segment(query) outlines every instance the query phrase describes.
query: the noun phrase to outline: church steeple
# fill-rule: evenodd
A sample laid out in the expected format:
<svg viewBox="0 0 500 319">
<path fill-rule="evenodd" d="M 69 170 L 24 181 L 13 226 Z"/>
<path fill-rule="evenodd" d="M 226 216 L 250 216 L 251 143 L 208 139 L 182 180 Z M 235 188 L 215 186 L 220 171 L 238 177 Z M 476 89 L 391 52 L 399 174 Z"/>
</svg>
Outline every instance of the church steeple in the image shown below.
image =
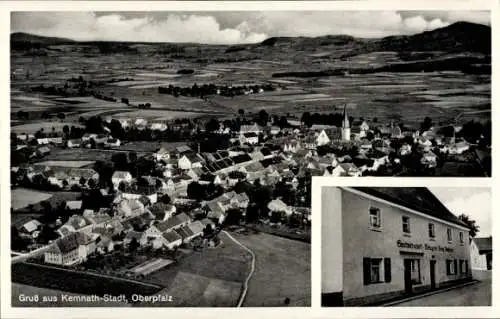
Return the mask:
<svg viewBox="0 0 500 319">
<path fill-rule="evenodd" d="M 344 105 L 343 113 L 343 117 L 342 128 L 350 128 L 350 124 L 347 114 L 346 109 L 346 105 Z"/>
</svg>

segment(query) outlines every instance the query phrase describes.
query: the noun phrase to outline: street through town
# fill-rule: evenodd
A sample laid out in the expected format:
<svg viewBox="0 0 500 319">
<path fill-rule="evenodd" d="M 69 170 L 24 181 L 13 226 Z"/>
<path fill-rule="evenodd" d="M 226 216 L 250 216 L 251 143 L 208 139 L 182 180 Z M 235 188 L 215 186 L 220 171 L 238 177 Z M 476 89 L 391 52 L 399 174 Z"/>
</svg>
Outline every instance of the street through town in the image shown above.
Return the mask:
<svg viewBox="0 0 500 319">
<path fill-rule="evenodd" d="M 453 289 L 439 293 L 405 302 L 395 305 L 404 307 L 415 306 L 492 306 L 492 291 L 491 272 L 484 272 L 482 275 L 479 283 L 474 284 L 455 289 Z"/>
</svg>

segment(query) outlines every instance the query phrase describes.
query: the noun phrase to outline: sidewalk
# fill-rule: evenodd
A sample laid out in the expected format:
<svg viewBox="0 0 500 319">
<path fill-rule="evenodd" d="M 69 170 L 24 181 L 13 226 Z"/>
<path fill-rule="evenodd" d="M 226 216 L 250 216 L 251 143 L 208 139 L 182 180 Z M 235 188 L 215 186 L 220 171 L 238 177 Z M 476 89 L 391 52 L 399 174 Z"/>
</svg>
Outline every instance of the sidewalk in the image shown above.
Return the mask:
<svg viewBox="0 0 500 319">
<path fill-rule="evenodd" d="M 472 281 L 460 284 L 442 288 L 435 290 L 414 294 L 410 296 L 404 296 L 394 299 L 390 301 L 386 301 L 383 303 L 377 304 L 377 306 L 386 307 L 394 306 L 414 300 L 438 294 L 468 286 L 475 285 L 481 282 L 477 280 L 472 280 Z"/>
</svg>

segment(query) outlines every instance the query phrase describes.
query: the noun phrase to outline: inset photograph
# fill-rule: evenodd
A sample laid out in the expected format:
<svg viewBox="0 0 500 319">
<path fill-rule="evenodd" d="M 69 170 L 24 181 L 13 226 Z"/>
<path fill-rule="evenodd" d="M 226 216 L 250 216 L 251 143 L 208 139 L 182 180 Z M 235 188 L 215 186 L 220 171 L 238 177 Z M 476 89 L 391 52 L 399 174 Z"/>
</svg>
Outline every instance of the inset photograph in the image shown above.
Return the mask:
<svg viewBox="0 0 500 319">
<path fill-rule="evenodd" d="M 322 307 L 360 306 L 491 306 L 492 239 L 491 234 L 491 189 L 483 187 L 421 187 L 323 186 L 321 190 L 322 224 Z"/>
</svg>

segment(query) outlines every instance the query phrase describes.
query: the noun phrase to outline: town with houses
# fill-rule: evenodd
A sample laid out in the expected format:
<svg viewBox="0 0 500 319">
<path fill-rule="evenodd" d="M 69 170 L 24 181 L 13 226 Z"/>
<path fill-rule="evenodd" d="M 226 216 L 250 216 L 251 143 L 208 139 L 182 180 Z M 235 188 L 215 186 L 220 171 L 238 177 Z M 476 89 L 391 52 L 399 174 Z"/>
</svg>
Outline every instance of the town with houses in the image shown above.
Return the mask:
<svg viewBox="0 0 500 319">
<path fill-rule="evenodd" d="M 390 123 L 380 124 L 377 119 L 354 119 L 348 115 L 349 107 L 344 105 L 341 113 L 328 115 L 341 126 L 311 123 L 318 119 L 318 114 L 304 113 L 301 119 L 271 116 L 264 111 L 249 116 L 241 109 L 236 119 L 206 119 L 203 127 L 198 121 L 194 126 L 190 120 L 167 123 L 149 123 L 143 119 L 102 119 L 98 117 L 80 120 L 84 128 L 64 127 L 61 132 L 37 132 L 33 134 L 11 134 L 12 153 L 11 184 L 13 192 L 34 190 L 73 194 L 74 198 L 54 200 L 57 196 L 18 208 L 24 214 L 14 214 L 11 240 L 14 259 L 49 265 L 94 271 L 137 279 L 168 266 L 177 259 L 180 248 L 195 250 L 215 248 L 222 243 L 219 234 L 225 229 L 260 232 L 310 242 L 311 216 L 311 177 L 316 176 L 342 177 L 381 176 L 438 176 L 488 174 L 485 162 L 489 150 L 485 136 L 473 122 L 458 126 L 435 127 L 428 117 L 420 125 L 421 131 Z M 84 161 L 78 165 L 69 161 L 43 160 L 57 149 L 89 150 L 113 153 L 110 161 Z M 136 141 L 126 140 L 128 135 L 136 139 L 139 133 L 155 136 L 174 130 L 182 131 L 175 142 L 161 142 L 154 152 L 136 152 L 127 148 Z M 124 270 L 119 266 L 104 266 L 111 257 L 137 250 L 147 251 L 146 264 Z"/>
</svg>

